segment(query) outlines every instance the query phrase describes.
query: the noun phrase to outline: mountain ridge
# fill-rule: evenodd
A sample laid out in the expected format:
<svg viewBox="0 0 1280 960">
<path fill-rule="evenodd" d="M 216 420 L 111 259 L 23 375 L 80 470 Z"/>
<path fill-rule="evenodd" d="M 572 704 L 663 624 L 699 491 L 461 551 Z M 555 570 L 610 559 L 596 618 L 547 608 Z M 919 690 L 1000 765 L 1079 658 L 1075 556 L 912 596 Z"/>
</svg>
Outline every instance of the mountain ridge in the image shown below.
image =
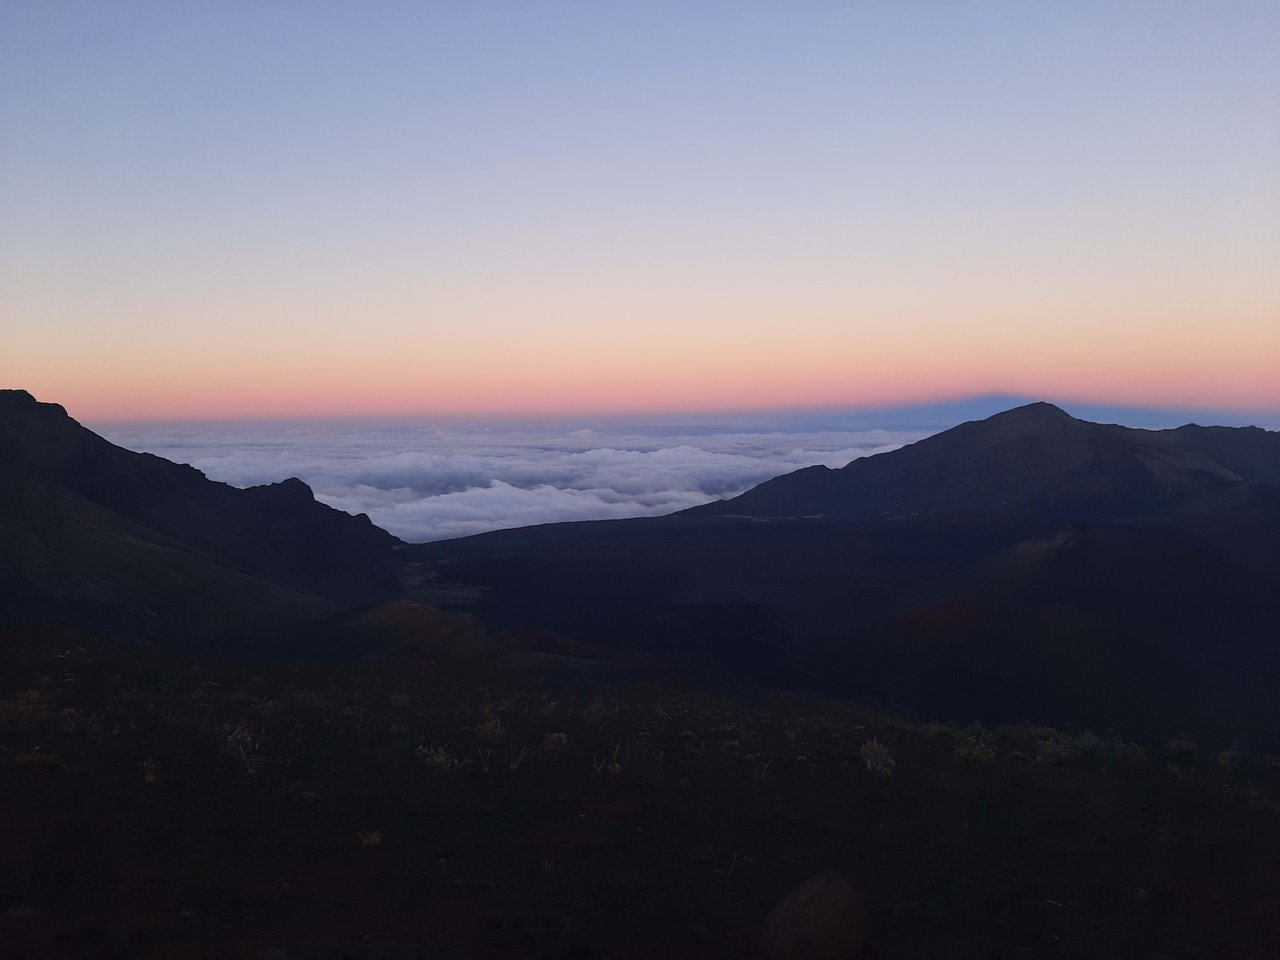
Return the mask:
<svg viewBox="0 0 1280 960">
<path fill-rule="evenodd" d="M 1078 420 L 1050 403 L 1025 405 L 836 470 L 812 468 L 773 479 L 736 499 L 660 518 L 551 524 L 424 544 L 403 544 L 368 521 L 319 504 L 297 478 L 243 490 L 212 481 L 191 467 L 116 447 L 71 419 L 63 408 L 8 390 L 0 402 L 0 623 L 54 622 L 136 639 L 186 642 L 303 657 L 378 655 L 413 648 L 600 677 L 629 673 L 799 688 L 875 701 L 925 715 L 1001 722 L 1026 716 L 1156 736 L 1191 727 L 1227 737 L 1280 728 L 1280 706 L 1270 692 L 1280 674 L 1273 624 L 1280 621 L 1280 435 L 1258 429 L 1187 426 L 1155 432 Z"/>
<path fill-rule="evenodd" d="M 108 623 L 146 635 L 176 628 L 196 636 L 218 636 L 257 624 L 270 631 L 283 622 L 319 616 L 376 598 L 402 596 L 392 553 L 400 542 L 363 516 L 352 516 L 317 502 L 307 484 L 296 478 L 243 490 L 209 479 L 194 467 L 118 447 L 79 424 L 60 404 L 39 402 L 24 390 L 2 390 L 0 402 L 0 570 L 10 585 L 6 599 L 10 616 L 62 606 L 95 624 Z"/>
<path fill-rule="evenodd" d="M 890 452 L 853 460 L 841 468 L 811 467 L 773 478 L 733 498 L 691 508 L 684 514 L 768 517 L 818 515 L 875 521 L 904 516 L 972 515 L 1015 515 L 1063 520 L 1168 516 L 1183 510 L 1238 506 L 1252 499 L 1256 488 L 1280 488 L 1280 434 L 1254 427 L 1206 427 L 1191 425 L 1162 430 L 1147 430 L 1080 420 L 1050 403 L 1037 402 L 963 424 Z"/>
</svg>

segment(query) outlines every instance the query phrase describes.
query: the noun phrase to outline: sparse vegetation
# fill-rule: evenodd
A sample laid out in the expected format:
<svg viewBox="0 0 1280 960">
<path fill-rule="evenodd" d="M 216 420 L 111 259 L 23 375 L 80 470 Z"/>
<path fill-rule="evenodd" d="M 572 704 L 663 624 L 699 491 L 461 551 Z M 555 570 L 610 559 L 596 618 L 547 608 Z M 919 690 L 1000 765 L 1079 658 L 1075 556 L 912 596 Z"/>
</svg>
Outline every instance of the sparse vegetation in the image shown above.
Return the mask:
<svg viewBox="0 0 1280 960">
<path fill-rule="evenodd" d="M 233 726 L 224 727 L 224 737 L 222 753 L 238 757 L 243 764 L 244 770 L 248 775 L 256 772 L 262 733 L 261 730 L 256 731 L 248 721 L 242 719 Z"/>
<path fill-rule="evenodd" d="M 888 778 L 893 776 L 896 763 L 888 746 L 884 744 L 876 738 L 872 738 L 864 743 L 859 751 L 859 756 L 864 762 L 868 771 L 877 776 Z"/>
<path fill-rule="evenodd" d="M 313 710 L 322 712 L 330 710 L 332 706 L 329 697 L 323 693 L 303 688 L 295 688 L 288 691 L 286 701 L 292 708 Z"/>
<path fill-rule="evenodd" d="M 987 765 L 995 763 L 997 758 L 996 750 L 989 736 L 983 732 L 966 732 L 957 737 L 952 753 L 954 759 L 966 765 Z"/>
<path fill-rule="evenodd" d="M 1278 779 L 1263 755 L 1253 764 L 1237 744 L 1218 754 L 1196 753 L 1141 764 L 1141 749 L 1116 737 L 1023 724 L 996 728 L 920 723 L 835 701 L 789 694 L 728 698 L 645 686 L 591 699 L 506 676 L 466 668 L 372 662 L 350 667 L 314 666 L 302 674 L 262 663 L 257 681 L 229 663 L 198 672 L 168 667 L 143 674 L 116 667 L 95 694 L 89 670 L 65 686 L 30 669 L 3 699 L 10 725 L 0 791 L 55 800 L 54 810 L 92 810 L 91 855 L 136 870 L 160 862 L 175 891 L 174 937 L 225 937 L 220 926 L 178 917 L 212 876 L 286 892 L 290 905 L 317 904 L 307 921 L 322 928 L 329 911 L 359 911 L 376 918 L 396 884 L 434 898 L 471 897 L 493 928 L 493 956 L 525 955 L 530 940 L 562 936 L 533 912 L 567 916 L 566 889 L 585 937 L 607 944 L 620 928 L 643 949 L 662 949 L 626 904 L 661 905 L 691 929 L 713 915 L 728 936 L 753 937 L 759 920 L 750 907 L 717 915 L 707 890 L 730 881 L 738 903 L 766 903 L 777 896 L 776 865 L 834 859 L 863 864 L 869 880 L 903 892 L 886 909 L 931 937 L 990 937 L 989 928 L 958 914 L 933 923 L 960 862 L 985 896 L 1003 892 L 1029 904 L 1006 917 L 1012 947 L 1045 927 L 1066 941 L 1100 925 L 1137 956 L 1172 929 L 1189 942 L 1212 942 L 1203 929 L 1127 916 L 1133 931 L 1092 908 L 1093 888 L 1062 886 L 1061 863 L 1088 877 L 1099 862 L 1124 865 L 1125 886 L 1157 891 L 1170 882 L 1207 884 L 1204 857 L 1183 861 L 1183 836 L 1231 856 L 1223 862 L 1264 875 L 1280 852 Z M 129 892 L 84 885 L 79 849 L 70 889 L 122 917 Z M 350 889 L 293 886 L 299 860 L 351 881 Z M 1105 849 L 1072 846 L 1069 825 L 1085 822 L 1110 838 Z M 916 877 L 892 872 L 926 834 L 942 852 L 914 858 Z M 903 944 L 904 928 L 886 920 L 877 935 L 886 956 Z M 252 878 L 221 853 L 226 849 L 255 851 Z M 1014 871 L 1044 891 L 1038 902 L 1020 886 L 1001 887 Z M 17 814 L 47 829 L 51 820 L 29 804 Z M 238 901 L 227 898 L 206 909 L 233 916 Z M 67 956 L 93 956 L 97 941 L 82 950 L 60 949 Z M 148 651 L 144 656 L 167 665 L 169 653 Z M 1255 914 L 1232 914 L 1246 930 Z M 267 718 L 254 704 L 279 703 Z M 187 838 L 171 854 L 168 836 Z"/>
<path fill-rule="evenodd" d="M 26 753 L 20 754 L 14 759 L 12 764 L 14 768 L 38 773 L 66 771 L 67 765 L 61 757 L 36 750 Z"/>
<path fill-rule="evenodd" d="M 1105 757 L 1114 756 L 1115 752 L 1111 741 L 1106 740 L 1089 730 L 1085 731 L 1071 739 L 1071 745 L 1079 755 L 1087 757 Z"/>
<path fill-rule="evenodd" d="M 1233 770 L 1240 766 L 1246 756 L 1246 750 L 1236 741 L 1215 755 L 1215 761 L 1220 768 L 1226 770 Z"/>
<path fill-rule="evenodd" d="M 38 690 L 32 689 L 21 692 L 6 700 L 0 700 L 0 731 L 19 731 L 28 730 L 46 725 L 53 719 L 53 713 L 47 704 L 43 694 Z"/>
<path fill-rule="evenodd" d="M 505 736 L 506 730 L 501 718 L 496 715 L 489 715 L 479 723 L 476 728 L 476 732 L 478 736 L 484 739 L 499 739 Z"/>
<path fill-rule="evenodd" d="M 444 747 L 430 747 L 421 745 L 416 749 L 417 756 L 425 766 L 441 770 L 454 770 L 465 764 L 453 756 Z"/>
<path fill-rule="evenodd" d="M 1072 739 L 1059 735 L 1051 737 L 1046 737 L 1037 741 L 1035 756 L 1036 762 L 1066 765 L 1072 763 L 1079 759 L 1081 753 Z"/>
</svg>

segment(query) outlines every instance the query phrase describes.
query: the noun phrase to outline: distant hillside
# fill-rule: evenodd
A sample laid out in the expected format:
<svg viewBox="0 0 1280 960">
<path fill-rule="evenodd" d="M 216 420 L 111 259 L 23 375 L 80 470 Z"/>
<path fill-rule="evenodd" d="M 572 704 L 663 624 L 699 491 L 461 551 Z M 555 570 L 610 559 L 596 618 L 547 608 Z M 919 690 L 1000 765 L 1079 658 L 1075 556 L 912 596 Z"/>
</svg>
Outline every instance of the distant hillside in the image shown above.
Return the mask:
<svg viewBox="0 0 1280 960">
<path fill-rule="evenodd" d="M 467 607 L 485 624 L 546 630 L 581 642 L 677 652 L 689 674 L 850 695 L 935 717 L 996 722 L 1026 717 L 1165 738 L 1180 728 L 1279 745 L 1280 703 L 1273 694 L 1280 677 L 1280 435 L 1254 428 L 1191 427 L 1154 431 L 1084 422 L 1039 402 L 954 428 L 897 451 L 854 461 L 843 469 L 808 468 L 767 482 L 738 497 L 663 518 L 545 525 L 405 548 L 443 585 L 475 600 Z"/>
<path fill-rule="evenodd" d="M 2 390 L 0 402 L 0 618 L 52 618 L 143 635 L 162 634 L 173 640 L 216 637 L 329 614 L 353 605 L 401 595 L 392 549 L 400 542 L 368 521 L 317 503 L 308 487 L 297 478 L 243 490 L 209 480 L 197 469 L 117 447 L 75 422 L 58 404 L 38 402 L 23 390 Z"/>
<path fill-rule="evenodd" d="M 863 520 L 937 516 L 1010 517 L 1073 520 L 1168 517 L 1185 511 L 1244 506 L 1280 492 L 1280 434 L 1253 427 L 1204 427 L 1192 425 L 1155 431 L 1081 421 L 1049 403 L 1034 403 L 956 427 L 894 451 L 856 460 L 837 470 L 818 465 L 770 480 L 734 498 L 690 509 L 690 515 L 773 517 L 823 516 Z"/>
<path fill-rule="evenodd" d="M 1280 647 L 1280 435 L 1254 428 L 1186 427 L 1155 432 L 1081 421 L 1046 403 L 1023 406 L 837 470 L 813 468 L 778 478 L 732 500 L 661 518 L 544 525 L 428 544 L 405 545 L 369 522 L 319 504 L 298 479 L 243 490 L 210 481 L 196 469 L 114 446 L 78 424 L 61 408 L 19 391 L 0 391 L 0 625 L 40 621 L 143 639 L 238 646 L 311 656 L 427 651 L 582 677 L 642 674 L 802 688 L 871 700 L 928 716 L 994 722 L 1027 718 L 1166 738 L 1177 730 L 1280 747 Z"/>
</svg>

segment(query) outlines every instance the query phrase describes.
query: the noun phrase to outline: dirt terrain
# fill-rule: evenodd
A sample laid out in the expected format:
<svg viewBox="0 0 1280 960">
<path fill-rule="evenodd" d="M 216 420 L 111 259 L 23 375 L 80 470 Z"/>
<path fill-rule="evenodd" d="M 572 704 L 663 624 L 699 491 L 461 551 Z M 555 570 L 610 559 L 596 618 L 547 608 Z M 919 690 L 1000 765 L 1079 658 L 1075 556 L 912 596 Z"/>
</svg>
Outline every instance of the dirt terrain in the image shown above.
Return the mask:
<svg viewBox="0 0 1280 960">
<path fill-rule="evenodd" d="M 870 903 L 867 956 L 879 958 L 1263 958 L 1280 956 L 1280 770 L 1272 760 L 1182 738 L 1141 748 L 1118 739 L 1023 726 L 993 729 L 905 720 L 806 695 L 700 690 L 685 686 L 563 687 L 444 659 L 372 659 L 353 665 L 235 660 L 34 628 L 6 631 L 0 639 L 0 951 L 13 958 L 550 958 L 757 957 L 761 922 L 778 898 L 817 873 L 846 876 Z"/>
</svg>

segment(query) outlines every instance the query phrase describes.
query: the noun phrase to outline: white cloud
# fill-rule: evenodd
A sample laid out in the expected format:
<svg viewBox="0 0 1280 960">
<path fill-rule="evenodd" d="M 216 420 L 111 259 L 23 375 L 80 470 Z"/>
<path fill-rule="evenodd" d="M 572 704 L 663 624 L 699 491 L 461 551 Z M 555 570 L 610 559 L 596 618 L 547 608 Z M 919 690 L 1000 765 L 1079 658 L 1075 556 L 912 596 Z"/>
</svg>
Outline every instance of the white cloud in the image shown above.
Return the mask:
<svg viewBox="0 0 1280 960">
<path fill-rule="evenodd" d="M 320 500 L 352 513 L 368 513 L 374 522 L 407 541 L 434 540 L 535 523 L 661 515 L 740 492 L 774 476 L 817 463 L 838 467 L 857 457 L 887 451 L 925 436 L 928 430 L 801 431 L 652 427 L 617 425 L 423 425 L 393 422 L 364 424 L 295 423 L 115 425 L 100 431 L 115 443 L 194 465 L 214 479 L 244 487 L 298 476 L 312 486 Z"/>
</svg>

